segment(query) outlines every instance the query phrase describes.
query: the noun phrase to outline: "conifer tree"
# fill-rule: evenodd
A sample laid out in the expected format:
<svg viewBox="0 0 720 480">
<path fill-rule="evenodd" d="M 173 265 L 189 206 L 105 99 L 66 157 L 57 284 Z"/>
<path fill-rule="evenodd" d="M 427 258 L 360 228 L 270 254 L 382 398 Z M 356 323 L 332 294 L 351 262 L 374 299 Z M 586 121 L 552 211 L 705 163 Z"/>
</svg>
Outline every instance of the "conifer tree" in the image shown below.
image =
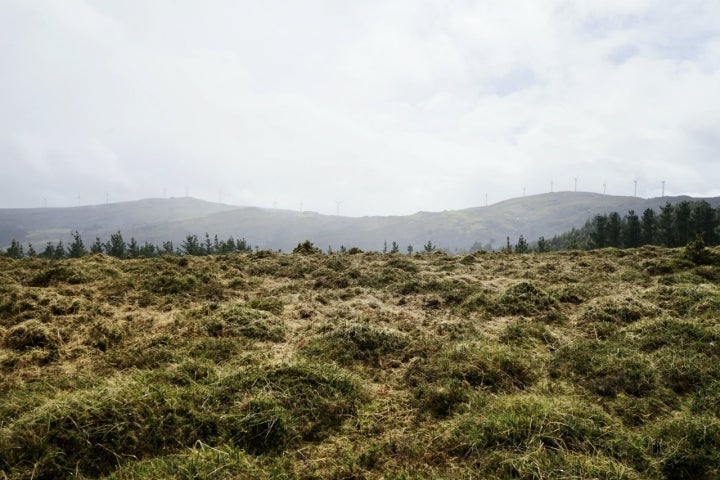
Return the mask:
<svg viewBox="0 0 720 480">
<path fill-rule="evenodd" d="M 656 235 L 657 229 L 657 218 L 653 209 L 647 208 L 643 213 L 641 220 L 641 243 L 644 245 L 652 245 L 657 243 Z"/>
<path fill-rule="evenodd" d="M 658 237 L 660 245 L 667 247 L 672 247 L 676 246 L 675 243 L 674 218 L 674 206 L 668 202 L 662 207 L 658 219 Z"/>
<path fill-rule="evenodd" d="M 523 254 L 528 252 L 528 245 L 526 240 L 525 240 L 523 235 L 521 234 L 519 237 L 517 244 L 515 246 L 515 253 L 518 253 Z"/>
<path fill-rule="evenodd" d="M 5 253 L 6 257 L 18 259 L 24 257 L 23 249 L 22 245 L 15 239 L 13 237 L 10 247 L 7 248 Z"/>
<path fill-rule="evenodd" d="M 84 244 L 80 235 L 77 229 L 72 235 L 73 239 L 72 243 L 68 247 L 67 254 L 68 258 L 80 258 L 87 254 Z"/>
<path fill-rule="evenodd" d="M 640 221 L 634 210 L 630 210 L 625 218 L 622 231 L 622 245 L 626 248 L 634 248 L 640 246 L 641 242 L 641 226 Z"/>
<path fill-rule="evenodd" d="M 617 212 L 613 212 L 608 215 L 607 228 L 607 242 L 608 246 L 617 248 L 621 248 L 621 242 L 622 220 L 620 216 Z"/>
</svg>

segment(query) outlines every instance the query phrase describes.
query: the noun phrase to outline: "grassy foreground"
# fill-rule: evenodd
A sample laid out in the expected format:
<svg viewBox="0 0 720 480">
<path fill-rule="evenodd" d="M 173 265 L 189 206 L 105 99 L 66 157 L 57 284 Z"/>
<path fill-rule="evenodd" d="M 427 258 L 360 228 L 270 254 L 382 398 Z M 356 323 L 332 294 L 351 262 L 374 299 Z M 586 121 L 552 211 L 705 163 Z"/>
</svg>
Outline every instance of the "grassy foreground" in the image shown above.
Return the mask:
<svg viewBox="0 0 720 480">
<path fill-rule="evenodd" d="M 65 261 L 0 258 L 0 478 L 210 478 L 598 478 L 603 479 L 720 478 L 720 264 L 697 265 L 687 258 L 683 249 L 648 248 L 543 254 L 405 255 L 287 255 L 262 252 L 250 255 L 119 260 L 100 255 Z"/>
</svg>

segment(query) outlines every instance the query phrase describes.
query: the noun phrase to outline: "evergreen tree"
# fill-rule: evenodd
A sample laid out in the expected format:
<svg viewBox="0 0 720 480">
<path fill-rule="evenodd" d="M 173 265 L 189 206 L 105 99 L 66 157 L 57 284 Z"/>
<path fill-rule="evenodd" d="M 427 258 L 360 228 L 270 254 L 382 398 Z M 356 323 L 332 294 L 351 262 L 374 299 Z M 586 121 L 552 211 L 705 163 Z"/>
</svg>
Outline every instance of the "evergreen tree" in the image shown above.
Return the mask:
<svg viewBox="0 0 720 480">
<path fill-rule="evenodd" d="M 18 259 L 24 257 L 23 248 L 21 244 L 17 240 L 13 238 L 10 247 L 6 248 L 5 256 L 12 258 Z"/>
<path fill-rule="evenodd" d="M 667 247 L 675 247 L 674 214 L 674 206 L 668 202 L 662 207 L 658 219 L 658 238 L 660 245 Z"/>
<path fill-rule="evenodd" d="M 657 243 L 656 235 L 657 227 L 657 218 L 653 209 L 647 208 L 643 213 L 641 220 L 641 244 L 646 245 L 652 245 Z"/>
<path fill-rule="evenodd" d="M 125 242 L 120 231 L 116 233 L 111 235 L 110 240 L 106 244 L 105 250 L 108 255 L 118 258 L 125 258 L 127 254 L 127 247 Z"/>
<path fill-rule="evenodd" d="M 717 241 L 716 231 L 718 227 L 718 218 L 714 209 L 705 201 L 700 201 L 695 203 L 694 207 L 691 214 L 691 222 L 693 226 L 693 231 L 702 235 L 705 244 L 710 245 L 715 245 Z"/>
<path fill-rule="evenodd" d="M 528 252 L 528 245 L 526 240 L 525 240 L 523 235 L 521 234 L 515 247 L 515 253 L 523 254 Z"/>
<path fill-rule="evenodd" d="M 213 253 L 213 252 L 211 240 L 209 235 L 206 231 L 205 236 L 205 246 L 204 244 L 205 250 L 204 254 L 209 255 Z"/>
<path fill-rule="evenodd" d="M 87 254 L 84 244 L 80 235 L 77 229 L 72 235 L 73 239 L 72 243 L 68 247 L 67 254 L 68 258 L 80 258 Z"/>
<path fill-rule="evenodd" d="M 432 243 L 429 239 L 427 243 L 427 244 L 424 245 L 424 250 L 426 253 L 430 253 L 436 250 L 436 246 L 432 244 Z"/>
<path fill-rule="evenodd" d="M 91 247 L 91 253 L 95 254 L 99 254 L 103 253 L 104 249 L 104 248 L 103 244 L 98 236 L 95 241 Z"/>
<path fill-rule="evenodd" d="M 622 220 L 620 216 L 617 212 L 613 212 L 608 215 L 607 228 L 607 242 L 608 246 L 617 248 L 621 248 L 621 242 Z"/>
<path fill-rule="evenodd" d="M 641 242 L 641 226 L 640 221 L 634 210 L 630 210 L 625 218 L 623 223 L 622 238 L 622 245 L 626 248 L 634 248 L 640 246 Z"/>
<path fill-rule="evenodd" d="M 548 246 L 544 236 L 540 236 L 537 242 L 537 250 L 539 253 L 543 253 L 548 251 Z"/>
<path fill-rule="evenodd" d="M 387 244 L 387 240 L 384 240 L 383 249 L 383 254 L 386 254 L 387 252 L 388 247 Z"/>
<path fill-rule="evenodd" d="M 47 242 L 47 243 L 44 250 L 43 251 L 39 256 L 41 258 L 50 259 L 54 258 L 55 248 L 52 242 Z"/>
<path fill-rule="evenodd" d="M 397 242 L 393 241 L 391 247 L 391 249 L 390 254 L 399 253 L 399 246 Z"/>
<path fill-rule="evenodd" d="M 412 255 L 413 251 L 414 250 L 413 245 L 408 245 L 407 247 L 407 251 L 408 255 Z"/>
<path fill-rule="evenodd" d="M 127 257 L 130 258 L 139 258 L 140 254 L 140 248 L 137 242 L 134 237 L 131 237 L 131 239 L 127 246 Z"/>
<path fill-rule="evenodd" d="M 146 241 L 140 248 L 139 252 L 139 256 L 143 258 L 148 258 L 155 257 L 160 250 L 153 244 Z"/>
<path fill-rule="evenodd" d="M 66 254 L 64 245 L 62 241 L 63 240 L 59 240 L 54 249 L 52 258 L 57 260 L 65 258 Z"/>
<path fill-rule="evenodd" d="M 595 248 L 603 248 L 607 246 L 607 227 L 608 219 L 606 215 L 596 215 L 593 221 L 593 231 L 591 235 L 592 247 Z"/>
<path fill-rule="evenodd" d="M 683 246 L 690 242 L 691 226 L 691 214 L 692 210 L 689 202 L 683 201 L 675 206 L 674 228 L 675 234 L 675 244 L 672 246 Z"/>
<path fill-rule="evenodd" d="M 203 254 L 203 249 L 196 235 L 192 234 L 186 236 L 186 238 L 183 242 L 181 248 L 185 255 L 191 255 L 198 256 Z"/>
<path fill-rule="evenodd" d="M 37 256 L 37 254 L 31 243 L 28 243 L 28 250 L 27 254 L 29 258 L 30 257 L 33 258 Z"/>
<path fill-rule="evenodd" d="M 162 254 L 165 255 L 174 255 L 175 253 L 174 247 L 172 241 L 164 241 L 162 245 Z"/>
</svg>

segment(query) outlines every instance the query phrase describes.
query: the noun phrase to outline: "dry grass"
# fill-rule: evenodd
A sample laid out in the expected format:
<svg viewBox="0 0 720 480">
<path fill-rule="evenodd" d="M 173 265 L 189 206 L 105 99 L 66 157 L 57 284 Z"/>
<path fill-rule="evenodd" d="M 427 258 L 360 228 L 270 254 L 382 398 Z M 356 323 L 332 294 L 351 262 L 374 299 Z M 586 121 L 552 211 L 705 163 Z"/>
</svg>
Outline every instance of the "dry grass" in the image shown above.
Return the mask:
<svg viewBox="0 0 720 480">
<path fill-rule="evenodd" d="M 376 254 L 286 255 L 264 252 L 246 255 L 121 260 L 95 255 L 76 260 L 0 259 L 0 478 L 424 478 L 720 478 L 720 265 L 687 261 L 684 250 L 642 249 L 522 255 L 478 254 L 465 256 Z"/>
</svg>

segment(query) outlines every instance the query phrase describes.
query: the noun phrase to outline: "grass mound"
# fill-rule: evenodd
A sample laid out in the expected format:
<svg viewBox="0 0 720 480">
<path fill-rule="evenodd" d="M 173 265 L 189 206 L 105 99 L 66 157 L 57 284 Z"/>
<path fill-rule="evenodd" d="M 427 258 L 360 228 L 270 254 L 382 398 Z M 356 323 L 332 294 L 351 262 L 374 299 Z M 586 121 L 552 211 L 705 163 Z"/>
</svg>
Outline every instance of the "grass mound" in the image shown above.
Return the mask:
<svg viewBox="0 0 720 480">
<path fill-rule="evenodd" d="M 362 399 L 360 387 L 353 377 L 339 370 L 330 370 L 307 364 L 290 365 L 268 370 L 249 370 L 214 381 L 214 374 L 196 363 L 181 366 L 169 375 L 139 371 L 127 377 L 111 379 L 98 387 L 48 399 L 44 404 L 24 413 L 0 430 L 0 468 L 9 472 L 18 469 L 19 477 L 24 465 L 32 466 L 34 478 L 61 478 L 77 472 L 89 476 L 108 474 L 125 461 L 172 454 L 195 445 L 200 439 L 212 443 L 235 445 L 252 454 L 279 452 L 298 441 L 320 439 L 355 413 Z"/>
<path fill-rule="evenodd" d="M 329 359 L 347 365 L 356 361 L 360 361 L 375 365 L 379 364 L 381 358 L 387 355 L 401 353 L 409 344 L 409 337 L 405 334 L 393 329 L 375 327 L 365 322 L 355 322 L 343 322 L 339 325 L 329 324 L 322 327 L 319 335 L 311 340 L 303 350 L 305 354 L 311 357 Z"/>
<path fill-rule="evenodd" d="M 22 352 L 34 348 L 40 348 L 57 349 L 58 345 L 58 339 L 56 335 L 52 333 L 48 327 L 42 323 L 36 320 L 27 320 L 8 329 L 3 336 L 2 345 L 7 348 Z"/>
<path fill-rule="evenodd" d="M 457 455 L 482 458 L 490 452 L 504 452 L 504 466 L 516 464 L 522 470 L 528 469 L 527 456 L 539 455 L 532 463 L 545 461 L 549 452 L 563 453 L 568 452 L 590 456 L 600 454 L 606 459 L 612 459 L 641 472 L 647 468 L 648 462 L 639 442 L 608 414 L 598 407 L 574 398 L 559 398 L 551 399 L 535 395 L 522 394 L 503 397 L 488 404 L 481 411 L 464 414 L 453 421 L 442 437 L 440 446 Z M 569 458 L 578 460 L 574 455 Z"/>
</svg>

